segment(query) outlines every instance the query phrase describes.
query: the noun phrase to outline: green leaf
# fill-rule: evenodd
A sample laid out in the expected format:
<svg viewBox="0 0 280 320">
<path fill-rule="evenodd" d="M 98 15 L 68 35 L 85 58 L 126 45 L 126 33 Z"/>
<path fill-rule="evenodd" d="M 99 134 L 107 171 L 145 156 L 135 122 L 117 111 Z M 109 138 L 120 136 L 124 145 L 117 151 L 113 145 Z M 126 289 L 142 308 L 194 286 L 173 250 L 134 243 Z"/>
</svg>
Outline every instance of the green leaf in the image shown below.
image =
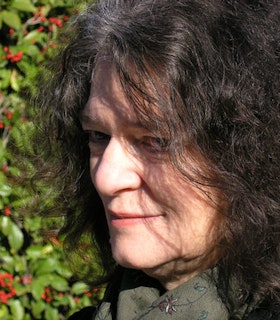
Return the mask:
<svg viewBox="0 0 280 320">
<path fill-rule="evenodd" d="M 57 262 L 57 260 L 53 258 L 48 258 L 43 260 L 42 260 L 37 263 L 36 267 L 36 271 L 35 271 L 37 275 L 47 274 L 52 272 L 56 270 Z"/>
<path fill-rule="evenodd" d="M 34 12 L 37 10 L 35 6 L 34 6 L 30 0 L 14 0 L 13 4 L 12 2 L 12 7 L 16 9 L 21 11 Z"/>
<path fill-rule="evenodd" d="M 47 320 L 55 320 L 59 318 L 58 310 L 53 308 L 51 305 L 46 305 L 45 318 Z"/>
<path fill-rule="evenodd" d="M 1 69 L 0 78 L 0 89 L 2 90 L 8 88 L 10 85 L 10 80 L 12 71 L 8 69 L 8 70 L 3 69 L 2 71 Z"/>
<path fill-rule="evenodd" d="M 10 273 L 13 273 L 14 271 L 14 257 L 9 254 L 4 254 L 1 252 L 0 251 L 1 261 L 1 269 L 3 269 Z M 0 319 L 2 319 L 1 316 Z"/>
<path fill-rule="evenodd" d="M 0 143 L 0 160 L 3 164 L 5 162 L 6 158 L 5 152 L 5 148 L 3 144 L 4 143 Z M 0 179 L 3 179 L 2 177 L 4 177 L 6 180 L 4 173 L 1 171 L 0 170 L 1 177 Z M 2 181 L 3 180 L 0 180 L 0 186 L 2 182 Z M 1 81 L 0 83 L 1 85 Z M 2 70 L 1 71 L 2 73 Z"/>
<path fill-rule="evenodd" d="M 12 28 L 17 29 L 17 30 L 21 28 L 21 21 L 19 15 L 15 13 L 10 11 L 5 10 L 3 11 L 2 12 L 2 16 L 3 22 Z"/>
<path fill-rule="evenodd" d="M 5 196 L 9 196 L 11 194 L 12 190 L 10 186 L 6 185 L 0 185 L 0 196 L 5 197 Z"/>
<path fill-rule="evenodd" d="M 18 251 L 22 246 L 24 241 L 24 237 L 22 232 L 18 226 L 14 223 L 13 222 L 10 228 L 10 232 L 8 236 L 8 240 L 12 250 Z"/>
<path fill-rule="evenodd" d="M 52 8 L 51 7 L 49 4 L 47 4 L 43 6 L 42 7 L 41 11 L 43 16 L 47 16 Z"/>
<path fill-rule="evenodd" d="M 28 258 L 35 259 L 37 259 L 41 257 L 42 256 L 42 252 L 43 246 L 35 245 L 33 245 L 26 249 L 26 253 Z"/>
<path fill-rule="evenodd" d="M 3 320 L 7 319 L 7 317 L 9 313 L 9 311 L 6 305 L 2 304 L 0 304 L 0 319 L 5 319 Z"/>
<path fill-rule="evenodd" d="M 3 197 L 7 197 L 12 193 L 12 189 L 7 183 L 7 178 L 5 174 L 3 173 L 5 172 L 0 171 L 0 196 Z M 1 152 L 1 147 L 0 150 Z"/>
<path fill-rule="evenodd" d="M 10 232 L 11 224 L 12 223 L 10 217 L 4 216 L 0 216 L 0 229 L 2 233 L 6 236 L 8 236 Z"/>
<path fill-rule="evenodd" d="M 32 313 L 36 319 L 41 319 L 41 313 L 44 311 L 45 307 L 45 303 L 41 300 L 37 301 L 32 301 L 32 307 L 31 305 L 32 311 Z"/>
<path fill-rule="evenodd" d="M 14 91 L 18 92 L 20 89 L 20 84 L 21 76 L 20 78 L 18 72 L 14 69 L 12 72 L 10 82 L 11 80 L 11 86 Z"/>
<path fill-rule="evenodd" d="M 10 300 L 9 303 L 10 309 L 11 307 L 11 312 L 13 316 L 13 319 L 22 320 L 24 316 L 24 308 L 22 306 L 20 301 L 18 300 Z"/>
<path fill-rule="evenodd" d="M 42 277 L 34 278 L 31 283 L 31 292 L 33 296 L 37 301 L 41 300 L 41 296 L 45 293 L 44 292 L 45 287 L 47 287 L 49 283 L 49 278 L 44 276 Z"/>
<path fill-rule="evenodd" d="M 55 290 L 63 292 L 69 289 L 68 283 L 66 279 L 56 275 L 51 275 L 52 283 L 51 285 Z"/>
<path fill-rule="evenodd" d="M 26 231 L 32 232 L 37 230 L 41 228 L 41 224 L 42 218 L 39 216 L 31 216 L 33 217 L 27 216 L 24 221 L 24 227 L 28 230 Z M 36 248 L 34 246 L 34 252 L 35 250 L 36 252 Z M 32 249 L 33 247 L 29 247 Z M 31 255 L 32 257 L 32 253 L 31 251 Z M 42 246 L 39 247 L 42 248 Z M 39 250 L 38 247 L 37 250 Z"/>
<path fill-rule="evenodd" d="M 89 289 L 88 285 L 82 282 L 78 282 L 74 283 L 74 284 L 71 289 L 72 294 L 77 295 L 82 294 L 87 291 L 89 290 Z"/>
<path fill-rule="evenodd" d="M 27 297 L 29 294 L 30 288 L 28 284 L 19 283 L 15 282 L 14 285 L 13 285 L 17 295 L 17 297 L 19 297 L 23 307 L 25 307 L 27 305 L 29 308 L 29 299 Z M 28 302 L 26 301 L 27 299 L 28 301 Z"/>
<path fill-rule="evenodd" d="M 27 268 L 26 261 L 23 256 L 15 255 L 13 255 L 14 268 L 16 272 L 20 273 L 22 273 L 20 272 L 25 273 Z"/>
<path fill-rule="evenodd" d="M 37 30 L 33 30 L 26 35 L 23 40 L 23 43 L 28 43 L 30 47 L 30 42 L 33 41 L 41 43 L 46 43 L 48 40 L 48 35 L 44 32 L 38 33 Z M 34 51 L 34 47 L 33 49 L 33 53 L 38 54 L 40 52 L 36 46 L 37 50 L 38 51 Z M 25 50 L 24 50 L 25 52 L 27 51 Z M 32 52 L 31 50 L 30 52 Z"/>
</svg>

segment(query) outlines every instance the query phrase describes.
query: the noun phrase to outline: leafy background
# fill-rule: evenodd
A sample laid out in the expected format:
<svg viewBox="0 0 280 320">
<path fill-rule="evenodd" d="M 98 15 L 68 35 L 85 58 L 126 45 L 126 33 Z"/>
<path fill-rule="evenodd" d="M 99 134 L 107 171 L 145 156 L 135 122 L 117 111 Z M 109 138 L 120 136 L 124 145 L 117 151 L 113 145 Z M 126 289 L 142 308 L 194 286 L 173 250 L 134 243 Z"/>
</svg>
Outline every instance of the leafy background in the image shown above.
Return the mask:
<svg viewBox="0 0 280 320">
<path fill-rule="evenodd" d="M 17 159 L 21 156 L 24 166 L 32 166 L 25 156 L 33 153 L 26 133 L 32 130 L 33 123 L 29 118 L 26 108 L 28 101 L 36 92 L 36 77 L 42 64 L 51 57 L 56 47 L 57 33 L 67 24 L 69 17 L 82 7 L 84 1 L 76 2 L 69 0 L 1 0 L 0 5 L 0 320 L 24 320 L 39 319 L 50 320 L 67 319 L 71 314 L 85 306 L 96 304 L 102 297 L 105 288 L 93 288 L 75 278 L 67 263 L 62 249 L 63 245 L 63 240 L 57 238 L 53 225 L 57 225 L 60 221 L 55 217 L 47 222 L 48 233 L 42 231 L 43 223 L 46 228 L 46 220 L 39 215 L 40 206 L 35 205 L 38 201 L 32 191 L 17 179 L 21 172 L 21 166 Z M 26 207 L 31 207 L 34 202 L 34 212 L 26 214 Z M 52 198 L 52 190 L 49 190 L 50 202 Z"/>
</svg>

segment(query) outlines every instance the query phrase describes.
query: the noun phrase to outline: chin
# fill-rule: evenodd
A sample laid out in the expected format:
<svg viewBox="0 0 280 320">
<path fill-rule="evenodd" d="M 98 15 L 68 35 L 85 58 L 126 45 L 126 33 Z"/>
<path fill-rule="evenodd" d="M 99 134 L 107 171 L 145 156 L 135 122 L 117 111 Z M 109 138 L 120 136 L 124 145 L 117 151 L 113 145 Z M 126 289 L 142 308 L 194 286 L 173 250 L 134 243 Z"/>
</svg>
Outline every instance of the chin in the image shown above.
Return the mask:
<svg viewBox="0 0 280 320">
<path fill-rule="evenodd" d="M 127 268 L 141 270 L 146 268 L 147 266 L 148 268 L 148 264 L 144 263 L 142 262 L 144 261 L 136 258 L 134 260 L 132 256 L 127 257 L 121 256 L 117 254 L 115 255 L 113 255 L 114 260 L 121 266 Z"/>
<path fill-rule="evenodd" d="M 148 269 L 152 269 L 158 266 L 158 262 L 151 260 L 150 256 L 137 255 L 137 250 L 133 250 L 135 251 L 131 253 L 124 254 L 124 252 L 113 252 L 113 257 L 116 262 L 120 265 L 126 268 L 141 270 Z"/>
</svg>

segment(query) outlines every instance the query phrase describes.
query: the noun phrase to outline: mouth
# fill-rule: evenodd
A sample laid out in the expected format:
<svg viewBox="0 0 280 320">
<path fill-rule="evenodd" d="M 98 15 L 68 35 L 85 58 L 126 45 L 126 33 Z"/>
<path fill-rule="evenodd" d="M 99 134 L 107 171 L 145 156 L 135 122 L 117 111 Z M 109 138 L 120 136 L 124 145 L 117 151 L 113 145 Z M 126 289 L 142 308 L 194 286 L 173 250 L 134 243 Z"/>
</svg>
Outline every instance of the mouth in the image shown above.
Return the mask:
<svg viewBox="0 0 280 320">
<path fill-rule="evenodd" d="M 111 225 L 111 226 L 118 227 L 125 227 L 137 224 L 151 223 L 153 220 L 157 219 L 163 215 L 146 215 L 136 214 L 130 213 L 132 214 L 125 213 L 127 214 L 121 213 L 115 213 L 109 212 L 108 215 L 108 220 Z"/>
</svg>

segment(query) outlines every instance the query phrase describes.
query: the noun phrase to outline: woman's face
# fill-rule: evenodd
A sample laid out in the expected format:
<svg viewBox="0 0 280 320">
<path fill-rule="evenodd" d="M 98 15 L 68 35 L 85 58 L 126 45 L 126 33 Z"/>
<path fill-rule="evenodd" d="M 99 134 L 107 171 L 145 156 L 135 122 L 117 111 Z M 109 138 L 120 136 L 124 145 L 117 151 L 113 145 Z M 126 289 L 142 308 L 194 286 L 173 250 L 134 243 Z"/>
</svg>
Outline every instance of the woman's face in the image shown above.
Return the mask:
<svg viewBox="0 0 280 320">
<path fill-rule="evenodd" d="M 215 262 L 216 254 L 213 248 L 213 241 L 217 228 L 218 214 L 212 202 L 204 194 L 182 178 L 178 172 L 171 165 L 165 153 L 165 145 L 155 136 L 142 127 L 138 121 L 133 109 L 125 97 L 113 66 L 104 63 L 98 67 L 93 80 L 89 99 L 83 111 L 81 118 L 83 129 L 89 133 L 90 163 L 92 181 L 102 200 L 110 233 L 110 241 L 114 258 L 122 266 L 142 270 L 153 277 L 158 278 L 167 289 L 175 286 L 208 267 Z"/>
</svg>

